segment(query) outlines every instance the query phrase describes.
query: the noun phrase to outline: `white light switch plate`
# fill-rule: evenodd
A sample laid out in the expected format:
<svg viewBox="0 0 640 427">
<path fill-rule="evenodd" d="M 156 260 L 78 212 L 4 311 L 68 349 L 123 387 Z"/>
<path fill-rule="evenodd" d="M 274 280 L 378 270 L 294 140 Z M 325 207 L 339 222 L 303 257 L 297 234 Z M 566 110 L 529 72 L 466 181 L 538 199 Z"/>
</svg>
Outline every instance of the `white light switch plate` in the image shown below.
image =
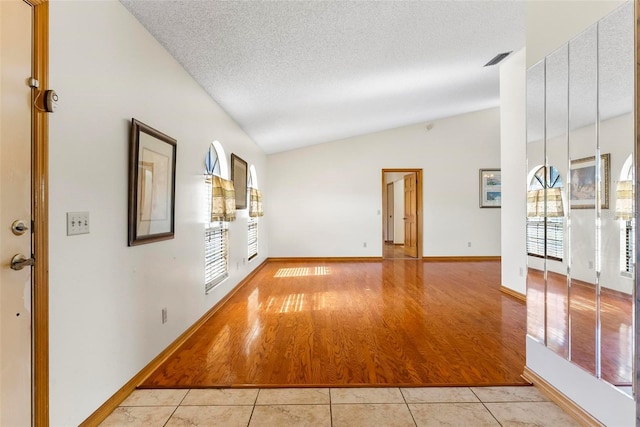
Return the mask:
<svg viewBox="0 0 640 427">
<path fill-rule="evenodd" d="M 89 234 L 90 230 L 89 216 L 89 212 L 67 212 L 67 236 L 75 235 L 84 234 Z"/>
</svg>

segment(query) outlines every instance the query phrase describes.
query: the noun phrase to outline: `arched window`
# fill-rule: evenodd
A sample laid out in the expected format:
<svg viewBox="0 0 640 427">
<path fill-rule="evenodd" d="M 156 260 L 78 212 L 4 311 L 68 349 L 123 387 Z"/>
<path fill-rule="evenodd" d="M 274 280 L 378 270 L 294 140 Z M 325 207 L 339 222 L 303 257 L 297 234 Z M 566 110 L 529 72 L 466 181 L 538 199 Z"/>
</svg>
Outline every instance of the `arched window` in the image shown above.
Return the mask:
<svg viewBox="0 0 640 427">
<path fill-rule="evenodd" d="M 228 165 L 226 159 L 224 149 L 218 140 L 211 143 L 211 144 L 205 160 L 206 171 L 207 175 L 215 175 L 225 179 L 229 179 L 229 172 Z"/>
<path fill-rule="evenodd" d="M 526 238 L 528 255 L 562 261 L 564 254 L 564 228 L 563 224 L 564 210 L 564 203 L 562 193 L 563 182 L 558 170 L 552 166 L 539 166 L 531 171 L 529 175 L 529 183 L 527 195 L 527 233 Z"/>
<path fill-rule="evenodd" d="M 619 220 L 620 224 L 620 270 L 623 276 L 633 277 L 634 268 L 635 250 L 634 243 L 635 239 L 634 196 L 634 177 L 633 158 L 630 154 L 621 170 L 620 177 L 616 189 L 616 199 L 615 218 Z"/>
<path fill-rule="evenodd" d="M 248 260 L 255 258 L 258 254 L 258 216 L 249 216 L 248 223 Z M 251 198 L 251 189 L 258 189 L 258 183 L 256 170 L 254 165 L 251 165 L 249 169 L 249 176 L 248 180 L 249 194 L 250 200 Z M 248 202 L 251 204 L 251 200 Z"/>
<path fill-rule="evenodd" d="M 228 166 L 224 150 L 220 142 L 215 141 L 211 144 L 205 159 L 206 176 L 205 181 L 205 227 L 205 293 L 210 292 L 216 285 L 220 283 L 228 277 L 228 256 L 229 250 L 228 225 L 228 221 L 211 221 L 212 175 L 218 176 L 227 180 L 229 176 Z"/>
</svg>

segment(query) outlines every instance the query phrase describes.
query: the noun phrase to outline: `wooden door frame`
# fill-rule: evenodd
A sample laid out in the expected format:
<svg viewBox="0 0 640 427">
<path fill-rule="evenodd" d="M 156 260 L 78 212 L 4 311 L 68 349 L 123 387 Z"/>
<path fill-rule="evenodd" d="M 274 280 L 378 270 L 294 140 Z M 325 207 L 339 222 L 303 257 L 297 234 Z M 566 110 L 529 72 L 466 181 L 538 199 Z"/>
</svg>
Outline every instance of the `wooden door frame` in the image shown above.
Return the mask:
<svg viewBox="0 0 640 427">
<path fill-rule="evenodd" d="M 49 425 L 49 289 L 48 212 L 48 114 L 35 106 L 36 98 L 42 104 L 42 97 L 37 97 L 39 93 L 49 88 L 49 0 L 24 0 L 33 8 L 33 50 L 32 77 L 38 80 L 40 88 L 32 90 L 32 199 L 33 255 L 36 262 L 32 272 L 32 426 L 45 427 Z"/>
<path fill-rule="evenodd" d="M 392 173 L 396 172 L 409 173 L 416 173 L 417 183 L 416 187 L 417 195 L 417 210 L 416 214 L 417 228 L 417 259 L 423 259 L 423 226 L 424 222 L 423 217 L 423 193 L 422 176 L 423 170 L 415 168 L 383 168 L 381 173 L 382 189 L 382 195 L 384 195 L 386 191 L 385 173 Z M 381 238 L 384 242 L 384 229 L 381 229 Z M 382 218 L 382 228 L 385 224 L 385 218 Z M 382 257 L 384 257 L 384 244 L 382 250 L 383 250 Z"/>
</svg>

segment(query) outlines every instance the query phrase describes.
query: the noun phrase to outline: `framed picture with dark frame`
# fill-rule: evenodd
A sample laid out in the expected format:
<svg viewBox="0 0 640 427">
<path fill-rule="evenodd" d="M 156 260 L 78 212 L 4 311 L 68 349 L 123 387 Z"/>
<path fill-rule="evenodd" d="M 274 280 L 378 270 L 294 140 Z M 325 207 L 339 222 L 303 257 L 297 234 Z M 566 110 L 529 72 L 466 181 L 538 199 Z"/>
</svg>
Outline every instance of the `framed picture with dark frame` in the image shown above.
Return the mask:
<svg viewBox="0 0 640 427">
<path fill-rule="evenodd" d="M 231 154 L 231 175 L 235 191 L 236 209 L 238 210 L 247 208 L 247 192 L 248 170 L 247 162 L 234 154 Z"/>
<path fill-rule="evenodd" d="M 479 169 L 479 188 L 480 208 L 501 208 L 501 169 Z"/>
<path fill-rule="evenodd" d="M 131 126 L 129 161 L 128 228 L 128 245 L 132 246 L 174 238 L 175 216 L 175 190 L 176 156 L 177 141 L 153 128 L 133 118 Z"/>
<path fill-rule="evenodd" d="M 596 205 L 596 160 L 595 156 L 585 158 L 575 159 L 571 161 L 570 172 L 570 201 L 572 209 L 594 209 Z M 601 184 L 600 193 L 601 209 L 609 209 L 609 197 L 610 175 L 609 169 L 610 161 L 610 153 L 600 155 Z"/>
</svg>

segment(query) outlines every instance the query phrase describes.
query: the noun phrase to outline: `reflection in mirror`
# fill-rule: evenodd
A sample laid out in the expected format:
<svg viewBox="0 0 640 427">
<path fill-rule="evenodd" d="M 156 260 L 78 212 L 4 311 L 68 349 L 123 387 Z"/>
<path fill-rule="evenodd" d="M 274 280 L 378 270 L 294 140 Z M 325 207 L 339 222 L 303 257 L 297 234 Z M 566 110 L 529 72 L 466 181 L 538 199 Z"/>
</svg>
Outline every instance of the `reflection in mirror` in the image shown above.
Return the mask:
<svg viewBox="0 0 640 427">
<path fill-rule="evenodd" d="M 634 215 L 632 199 L 634 176 L 633 172 L 634 132 L 633 98 L 634 90 L 634 18 L 633 3 L 629 3 L 600 21 L 598 32 L 599 140 L 599 155 L 608 155 L 610 165 L 603 163 L 600 170 L 602 202 L 596 211 L 599 215 L 600 233 L 599 251 L 601 259 L 599 263 L 600 311 L 600 344 L 601 378 L 626 390 L 631 386 L 633 373 L 633 292 L 635 280 L 633 251 L 634 229 Z M 606 189 L 610 184 L 611 190 L 608 195 Z"/>
<path fill-rule="evenodd" d="M 568 291 L 566 257 L 564 253 L 565 241 L 565 216 L 564 202 L 566 198 L 562 177 L 567 174 L 568 154 L 568 46 L 565 45 L 547 57 L 545 89 L 546 95 L 546 168 L 545 193 L 546 201 L 543 220 L 546 228 L 546 245 L 545 249 L 546 267 L 546 335 L 547 347 L 567 359 L 569 352 L 568 327 Z"/>
<path fill-rule="evenodd" d="M 545 196 L 539 197 L 539 190 L 543 187 L 542 183 L 540 187 L 528 191 L 527 197 L 527 226 L 526 237 L 528 257 L 527 262 L 527 334 L 534 339 L 545 343 L 545 263 L 544 252 L 544 228 L 540 226 L 539 207 Z M 544 117 L 545 105 L 544 100 L 545 62 L 543 61 L 530 68 L 527 72 L 527 91 L 526 95 L 527 111 L 527 157 L 528 183 L 536 179 L 535 174 L 545 165 L 544 129 Z"/>
<path fill-rule="evenodd" d="M 584 195 L 588 188 L 582 172 L 595 172 L 594 168 L 578 168 L 586 164 L 582 160 L 595 155 L 597 147 L 597 48 L 597 24 L 587 30 L 569 43 L 569 67 L 570 71 L 569 90 L 569 152 L 571 173 L 567 174 L 569 193 L 568 259 L 570 276 L 570 359 L 576 364 L 594 375 L 596 374 L 596 286 L 595 255 L 596 217 L 594 207 L 586 208 L 588 195 Z"/>
</svg>

